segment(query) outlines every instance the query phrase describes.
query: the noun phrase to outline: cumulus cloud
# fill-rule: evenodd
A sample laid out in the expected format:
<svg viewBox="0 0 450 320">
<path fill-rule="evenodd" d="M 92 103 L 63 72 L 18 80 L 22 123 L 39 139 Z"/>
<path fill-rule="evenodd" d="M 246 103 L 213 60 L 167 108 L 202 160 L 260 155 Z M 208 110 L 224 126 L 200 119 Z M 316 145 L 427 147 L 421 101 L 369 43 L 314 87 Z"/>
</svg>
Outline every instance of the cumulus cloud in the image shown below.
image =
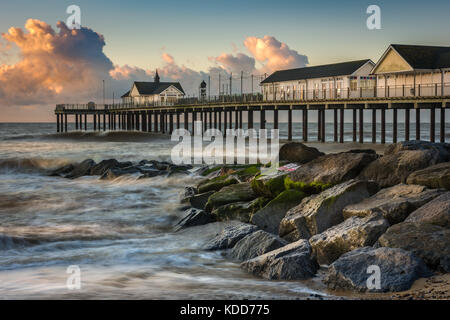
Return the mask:
<svg viewBox="0 0 450 320">
<path fill-rule="evenodd" d="M 308 57 L 297 52 L 297 51 L 290 49 L 288 45 L 279 41 L 274 37 L 266 35 L 262 38 L 253 37 L 249 37 L 244 41 L 244 45 L 258 62 L 262 63 L 263 67 L 258 71 L 270 73 L 277 70 L 294 68 L 305 67 L 308 63 Z"/>
<path fill-rule="evenodd" d="M 240 71 L 245 73 L 244 91 L 250 90 L 250 74 L 269 73 L 278 69 L 300 67 L 308 64 L 308 58 L 273 37 L 267 36 L 263 38 L 247 37 L 243 43 L 251 55 L 238 52 L 235 46 L 233 54 L 225 53 L 209 58 L 213 65 L 207 71 L 198 71 L 177 63 L 175 58 L 167 52 L 162 52 L 160 66 L 147 69 L 129 65 L 115 65 L 104 53 L 105 40 L 103 36 L 88 28 L 83 27 L 78 30 L 71 30 L 62 22 L 57 23 L 58 32 L 48 24 L 39 20 L 29 19 L 23 28 L 10 28 L 7 33 L 2 34 L 3 42 L 0 47 L 0 57 L 10 60 L 11 53 L 18 51 L 18 61 L 14 64 L 0 64 L 0 107 L 16 106 L 24 112 L 38 114 L 43 106 L 48 110 L 47 118 L 56 103 L 85 103 L 89 101 L 101 101 L 102 93 L 102 80 L 106 81 L 108 98 L 114 92 L 116 98 L 127 91 L 133 81 L 152 81 L 157 68 L 162 81 L 179 81 L 188 95 L 197 95 L 199 85 L 202 80 L 208 81 L 209 75 L 211 83 L 211 95 L 217 95 L 219 88 L 219 73 L 221 77 L 221 90 L 225 91 L 229 84 L 230 73 L 233 73 L 233 93 L 239 93 Z M 255 76 L 254 89 L 258 88 L 257 84 L 261 79 Z M 13 114 L 12 107 L 2 114 Z M 259 68 L 255 67 L 258 61 Z"/>
</svg>

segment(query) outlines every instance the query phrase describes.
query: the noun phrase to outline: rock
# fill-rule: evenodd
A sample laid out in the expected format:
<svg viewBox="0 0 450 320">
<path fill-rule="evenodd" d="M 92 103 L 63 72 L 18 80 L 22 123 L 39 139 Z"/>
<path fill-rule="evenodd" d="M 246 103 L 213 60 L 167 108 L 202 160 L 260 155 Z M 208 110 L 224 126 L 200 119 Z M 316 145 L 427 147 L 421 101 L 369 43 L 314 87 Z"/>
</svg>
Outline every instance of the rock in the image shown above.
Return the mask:
<svg viewBox="0 0 450 320">
<path fill-rule="evenodd" d="M 254 177 L 260 174 L 261 169 L 261 165 L 249 165 L 244 168 L 238 169 L 233 173 L 233 176 L 237 177 L 240 182 L 247 182 L 251 181 Z"/>
<path fill-rule="evenodd" d="M 389 187 L 401 183 L 405 183 L 409 175 L 415 171 L 423 169 L 441 162 L 449 160 L 449 153 L 446 144 L 438 144 L 419 141 L 410 141 L 391 145 L 387 147 L 384 156 L 369 164 L 361 173 L 359 177 L 362 179 L 374 180 L 382 187 Z"/>
<path fill-rule="evenodd" d="M 317 149 L 312 147 L 309 147 L 301 143 L 295 142 L 291 142 L 286 144 L 285 144 L 280 148 L 279 155 L 279 160 L 283 161 L 286 160 L 292 162 L 303 164 L 313 160 L 320 156 L 325 155 Z"/>
<path fill-rule="evenodd" d="M 251 259 L 282 247 L 288 243 L 282 239 L 274 235 L 261 230 L 259 230 L 248 235 L 236 243 L 236 244 L 230 253 L 230 256 L 235 259 L 243 261 Z"/>
<path fill-rule="evenodd" d="M 92 167 L 90 171 L 90 175 L 103 175 L 106 171 L 119 165 L 119 162 L 115 159 L 110 159 L 108 160 L 104 160 L 97 164 Z"/>
<path fill-rule="evenodd" d="M 250 221 L 254 224 L 261 228 L 261 229 L 274 234 L 278 234 L 278 232 L 281 220 L 284 218 L 288 210 L 298 205 L 306 196 L 306 194 L 302 192 L 294 190 L 286 190 L 277 197 L 271 201 L 263 208 L 258 211 L 252 216 Z"/>
<path fill-rule="evenodd" d="M 437 164 L 421 170 L 416 171 L 410 174 L 407 179 L 407 184 L 416 184 L 426 186 L 432 188 L 444 188 L 450 191 L 450 162 L 445 162 L 443 163 Z"/>
<path fill-rule="evenodd" d="M 401 184 L 389 188 L 383 189 L 371 197 L 364 200 L 362 202 L 346 206 L 343 210 L 343 216 L 346 219 L 352 216 L 357 216 L 361 217 L 368 216 L 374 213 L 380 213 L 392 224 L 403 222 L 411 212 L 440 195 L 442 192 L 438 190 L 428 189 L 422 186 Z"/>
<path fill-rule="evenodd" d="M 237 179 L 226 175 L 227 176 L 219 176 L 209 180 L 204 181 L 199 184 L 197 188 L 199 193 L 203 193 L 211 191 L 219 191 L 224 187 L 234 184 L 238 183 Z"/>
<path fill-rule="evenodd" d="M 240 223 L 237 225 L 227 227 L 219 234 L 205 245 L 205 250 L 220 250 L 233 248 L 237 242 L 246 236 L 258 230 L 256 226 L 244 223 Z"/>
<path fill-rule="evenodd" d="M 413 212 L 409 215 L 405 222 L 426 223 L 437 225 L 448 228 L 450 228 L 450 192 L 446 192 Z"/>
<path fill-rule="evenodd" d="M 212 213 L 218 221 L 222 221 L 237 220 L 245 223 L 249 222 L 253 214 L 265 206 L 269 200 L 261 197 L 249 202 L 240 202 L 230 203 L 219 207 L 212 211 Z"/>
<path fill-rule="evenodd" d="M 75 165 L 72 171 L 66 175 L 65 174 L 65 178 L 74 179 L 84 176 L 89 175 L 91 170 L 96 164 L 92 159 L 87 159 L 80 163 Z"/>
<path fill-rule="evenodd" d="M 427 150 L 431 150 L 435 156 L 433 157 L 439 162 L 443 162 L 450 161 L 450 144 L 446 143 L 436 143 L 425 141 L 411 140 L 413 141 L 407 141 L 401 142 L 394 144 L 388 145 L 385 150 L 385 155 L 395 154 L 407 150 L 420 150 L 424 151 Z"/>
<path fill-rule="evenodd" d="M 318 268 L 317 264 L 311 255 L 311 248 L 307 240 L 299 240 L 299 241 L 292 243 L 278 249 L 244 262 L 240 266 L 250 273 L 256 276 L 271 280 L 300 280 L 310 278 L 314 276 Z"/>
<path fill-rule="evenodd" d="M 176 165 L 172 164 L 170 165 L 169 165 L 166 171 L 167 171 L 168 176 L 172 176 L 176 174 L 182 174 L 186 175 L 190 174 L 190 170 L 192 169 L 192 166 L 188 165 Z"/>
<path fill-rule="evenodd" d="M 73 164 L 69 164 L 51 171 L 47 174 L 50 176 L 62 176 L 66 175 L 74 170 L 74 166 Z"/>
<path fill-rule="evenodd" d="M 257 198 L 257 195 L 253 191 L 249 183 L 239 183 L 241 184 L 236 184 L 225 187 L 211 196 L 208 201 L 206 208 L 208 211 L 212 211 L 214 209 L 219 207 L 230 203 L 241 202 L 245 202 L 253 200 Z"/>
<path fill-rule="evenodd" d="M 378 240 L 379 245 L 385 247 L 400 248 L 411 252 L 422 259 L 431 269 L 447 269 L 445 258 L 450 256 L 450 230 L 436 225 L 407 222 L 403 222 L 390 227 Z"/>
<path fill-rule="evenodd" d="M 284 191 L 285 191 L 285 186 L 284 182 L 286 177 L 287 177 L 287 173 L 280 172 L 275 175 L 263 176 L 256 178 L 251 181 L 251 185 L 253 192 L 260 196 L 270 198 L 274 198 Z"/>
<path fill-rule="evenodd" d="M 175 231 L 178 231 L 182 229 L 195 226 L 208 224 L 209 223 L 214 222 L 214 217 L 202 210 L 198 210 L 198 209 L 193 208 L 186 211 L 186 216 L 177 223 L 175 227 Z"/>
<path fill-rule="evenodd" d="M 330 289 L 352 290 L 362 292 L 370 291 L 373 292 L 394 292 L 408 290 L 416 279 L 432 275 L 421 260 L 411 253 L 401 249 L 364 247 L 354 250 L 343 255 L 337 260 L 329 266 L 327 274 L 324 281 Z M 368 283 L 372 285 L 376 284 L 368 278 L 375 276 L 373 269 L 368 269 L 372 266 L 379 267 L 380 273 L 380 284 L 379 288 L 368 288 Z"/>
<path fill-rule="evenodd" d="M 113 168 L 108 170 L 102 175 L 100 179 L 105 180 L 111 180 L 119 177 L 123 175 L 130 174 L 140 173 L 141 171 L 135 167 L 131 166 L 131 167 L 122 168 L 116 167 L 118 168 Z"/>
<path fill-rule="evenodd" d="M 186 198 L 186 202 L 187 202 L 194 208 L 204 210 L 208 201 L 209 197 L 213 195 L 214 193 L 214 191 L 210 191 L 212 192 L 208 192 L 194 195 L 190 197 Z"/>
<path fill-rule="evenodd" d="M 373 154 L 363 152 L 359 153 L 354 153 L 344 152 L 346 153 L 331 154 L 325 155 L 303 165 L 289 174 L 290 179 L 296 182 L 298 181 L 306 183 L 317 182 L 323 183 L 338 184 L 354 178 L 368 165 L 372 162 L 377 159 L 378 156 Z"/>
<path fill-rule="evenodd" d="M 198 191 L 195 187 L 189 186 L 187 187 L 185 187 L 184 192 L 184 196 L 185 198 L 189 198 L 189 197 L 193 196 L 198 193 Z"/>
<path fill-rule="evenodd" d="M 167 174 L 167 172 L 158 170 L 159 169 L 151 168 L 141 168 L 137 167 L 136 169 L 138 169 L 141 174 L 142 172 L 142 174 L 139 178 L 139 179 L 150 178 Z"/>
<path fill-rule="evenodd" d="M 314 236 L 309 239 L 313 252 L 319 264 L 330 264 L 340 257 L 341 255 L 345 253 L 361 247 L 372 246 L 378 239 L 389 227 L 388 221 L 379 213 L 374 214 L 364 218 L 352 217 L 337 225 L 328 229 L 321 233 Z"/>
<path fill-rule="evenodd" d="M 343 221 L 342 209 L 350 204 L 357 203 L 369 197 L 379 190 L 376 183 L 368 181 L 350 180 L 326 190 L 318 195 L 314 195 L 304 199 L 299 205 L 289 210 L 285 217 L 281 222 L 279 232 L 280 236 L 289 241 L 294 241 L 300 239 L 308 239 L 313 235 L 318 234 L 333 226 L 338 224 Z"/>
</svg>

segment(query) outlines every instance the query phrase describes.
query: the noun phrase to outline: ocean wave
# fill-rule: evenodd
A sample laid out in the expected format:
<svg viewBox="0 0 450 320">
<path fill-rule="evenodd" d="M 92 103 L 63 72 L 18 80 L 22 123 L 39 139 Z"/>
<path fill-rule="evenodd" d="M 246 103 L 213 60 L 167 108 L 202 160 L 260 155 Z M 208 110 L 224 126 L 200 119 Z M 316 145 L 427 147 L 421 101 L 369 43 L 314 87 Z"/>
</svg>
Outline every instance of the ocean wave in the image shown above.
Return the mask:
<svg viewBox="0 0 450 320">
<path fill-rule="evenodd" d="M 76 132 L 56 133 L 51 133 L 34 135 L 30 134 L 24 134 L 13 136 L 7 136 L 2 138 L 3 141 L 14 140 L 70 140 L 93 141 L 120 142 L 144 142 L 153 141 L 157 139 L 167 138 L 167 135 L 155 133 L 132 131 L 91 131 L 87 132 L 81 131 L 74 131 Z"/>
<path fill-rule="evenodd" d="M 4 171 L 11 172 L 9 171 L 22 172 L 33 172 L 44 173 L 50 170 L 55 169 L 61 167 L 70 163 L 70 161 L 66 159 L 55 159 L 33 158 L 10 158 L 8 159 L 0 159 L 0 171 Z"/>
</svg>

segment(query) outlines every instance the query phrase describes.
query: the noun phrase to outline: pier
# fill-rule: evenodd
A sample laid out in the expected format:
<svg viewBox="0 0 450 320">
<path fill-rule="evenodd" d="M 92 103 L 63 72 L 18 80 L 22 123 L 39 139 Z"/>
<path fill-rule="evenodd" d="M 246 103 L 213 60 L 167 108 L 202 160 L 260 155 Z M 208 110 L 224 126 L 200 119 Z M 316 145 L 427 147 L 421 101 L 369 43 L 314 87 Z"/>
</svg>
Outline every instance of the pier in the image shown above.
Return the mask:
<svg viewBox="0 0 450 320">
<path fill-rule="evenodd" d="M 65 104 L 57 105 L 55 111 L 57 132 L 68 132 L 68 120 L 74 121 L 75 130 L 87 131 L 89 122 L 93 131 L 113 130 L 152 132 L 171 134 L 175 129 L 182 128 L 193 132 L 193 121 L 202 121 L 204 130 L 211 128 L 222 130 L 229 129 L 243 129 L 243 113 L 247 115 L 247 128 L 253 128 L 257 121 L 261 129 L 266 129 L 266 117 L 268 112 L 273 112 L 273 129 L 279 129 L 279 117 L 282 112 L 287 113 L 287 140 L 293 141 L 293 123 L 300 123 L 302 141 L 307 142 L 310 132 L 308 127 L 310 117 L 308 111 L 316 111 L 317 117 L 317 141 L 324 142 L 327 135 L 325 123 L 326 115 L 331 115 L 333 126 L 332 136 L 335 142 L 344 143 L 344 124 L 345 115 L 349 113 L 352 117 L 352 142 L 386 143 L 386 117 L 389 112 L 392 116 L 393 142 L 421 139 L 421 115 L 427 110 L 430 116 L 429 141 L 445 142 L 445 114 L 450 105 L 450 96 L 405 96 L 383 97 L 337 98 L 316 99 L 290 100 L 279 99 L 272 101 L 265 101 L 261 95 L 240 95 L 232 96 L 209 97 L 205 99 L 191 98 L 181 99 L 175 103 L 143 104 L 107 104 L 103 105 L 87 104 Z M 367 110 L 371 110 L 371 131 L 372 139 L 365 141 L 364 134 L 365 115 Z M 401 138 L 398 134 L 398 115 L 404 113 L 404 134 Z M 411 119 L 410 112 L 415 109 L 415 137 L 410 136 Z M 436 137 L 436 112 L 440 114 L 439 129 L 439 138 Z M 377 119 L 381 119 L 381 128 L 377 132 Z M 259 119 L 255 119 L 255 112 L 259 112 Z"/>
</svg>

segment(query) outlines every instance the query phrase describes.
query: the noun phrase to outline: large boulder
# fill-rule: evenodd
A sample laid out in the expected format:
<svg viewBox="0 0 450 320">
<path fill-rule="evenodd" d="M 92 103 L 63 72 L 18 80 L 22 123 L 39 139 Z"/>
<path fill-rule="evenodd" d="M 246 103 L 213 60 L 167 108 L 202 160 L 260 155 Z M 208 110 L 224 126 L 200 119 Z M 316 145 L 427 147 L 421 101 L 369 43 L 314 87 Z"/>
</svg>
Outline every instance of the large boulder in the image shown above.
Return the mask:
<svg viewBox="0 0 450 320">
<path fill-rule="evenodd" d="M 112 180 L 124 175 L 134 174 L 142 172 L 137 168 L 133 166 L 129 166 L 131 167 L 120 168 L 118 167 L 112 168 L 106 171 L 100 178 L 102 180 Z"/>
<path fill-rule="evenodd" d="M 288 244 L 287 242 L 280 238 L 274 235 L 261 230 L 255 232 L 248 235 L 236 243 L 233 249 L 231 250 L 230 255 L 232 258 L 243 261 L 251 259 L 282 247 Z"/>
<path fill-rule="evenodd" d="M 74 165 L 72 164 L 68 164 L 50 171 L 48 173 L 49 176 L 64 176 L 68 174 L 74 170 Z"/>
<path fill-rule="evenodd" d="M 426 223 L 438 225 L 443 227 L 450 228 L 450 192 L 446 192 L 418 209 L 411 213 L 405 221 L 406 222 Z"/>
<path fill-rule="evenodd" d="M 300 240 L 299 241 L 292 243 L 278 249 L 242 263 L 241 267 L 250 273 L 256 276 L 271 280 L 300 280 L 310 278 L 314 276 L 319 266 L 312 256 L 311 253 L 311 248 L 307 240 Z"/>
<path fill-rule="evenodd" d="M 298 142 L 291 142 L 286 144 L 285 144 L 280 148 L 279 153 L 279 161 L 286 161 L 298 163 L 303 164 L 313 160 L 320 156 L 325 155 L 317 149 L 312 147 L 310 147 Z"/>
<path fill-rule="evenodd" d="M 424 223 L 403 222 L 390 227 L 378 240 L 379 245 L 384 247 L 399 248 L 410 251 L 422 259 L 431 269 L 438 269 L 450 272 L 449 258 L 450 256 L 450 229 L 445 228 L 435 225 Z"/>
<path fill-rule="evenodd" d="M 265 176 L 261 176 L 256 178 L 251 181 L 251 185 L 253 192 L 260 196 L 270 198 L 274 198 L 285 190 L 285 179 L 288 173 L 280 172 L 274 175 Z"/>
<path fill-rule="evenodd" d="M 223 187 L 238 183 L 237 179 L 236 178 L 226 175 L 224 176 L 220 176 L 207 180 L 204 181 L 199 184 L 197 188 L 199 193 L 204 193 L 212 191 L 218 191 L 222 189 Z"/>
<path fill-rule="evenodd" d="M 417 185 L 409 185 L 401 184 L 389 188 L 383 189 L 371 197 L 364 200 L 359 203 L 348 205 L 343 210 L 343 215 L 345 219 L 353 216 L 357 216 L 361 217 L 368 216 L 374 213 L 380 213 L 392 224 L 403 222 L 411 212 L 435 198 L 443 193 L 439 190 L 429 189 L 425 187 Z"/>
<path fill-rule="evenodd" d="M 408 290 L 417 278 L 430 276 L 431 274 L 423 262 L 413 254 L 401 249 L 364 247 L 344 254 L 329 267 L 324 281 L 330 289 L 349 290 L 364 292 L 368 291 L 375 292 L 394 292 Z M 376 274 L 378 267 L 379 269 L 380 282 L 378 287 L 376 281 L 372 281 L 372 277 Z"/>
<path fill-rule="evenodd" d="M 246 236 L 258 230 L 256 226 L 248 224 L 243 223 L 239 223 L 239 224 L 231 226 L 226 227 L 222 232 L 218 234 L 205 245 L 205 250 L 221 250 L 233 248 L 237 242 Z"/>
<path fill-rule="evenodd" d="M 297 206 L 288 211 L 285 217 L 280 224 L 279 235 L 289 241 L 294 241 L 300 239 L 308 239 L 312 236 L 320 233 L 331 227 L 340 223 L 344 220 L 342 213 L 343 208 L 350 204 L 357 203 L 369 197 L 378 191 L 378 187 L 375 182 L 355 180 L 350 180 L 326 190 L 319 194 L 306 198 Z"/>
<path fill-rule="evenodd" d="M 381 187 L 389 187 L 401 183 L 405 183 L 409 175 L 415 171 L 423 169 L 441 162 L 450 160 L 449 151 L 446 144 L 438 144 L 419 141 L 411 141 L 390 145 L 386 150 L 384 156 L 369 164 L 361 173 L 359 177 L 363 179 L 375 180 Z"/>
<path fill-rule="evenodd" d="M 309 239 L 314 254 L 319 264 L 330 264 L 340 257 L 341 255 L 345 253 L 361 247 L 372 246 L 378 239 L 389 227 L 389 223 L 379 212 L 370 216 L 364 218 L 352 217 L 346 220 L 340 224 L 330 228 L 319 234 L 314 236 Z"/>
<path fill-rule="evenodd" d="M 278 234 L 280 223 L 285 216 L 288 210 L 300 204 L 302 200 L 306 197 L 305 193 L 295 190 L 286 190 L 274 199 L 268 203 L 265 207 L 261 209 L 252 215 L 250 222 L 256 225 L 261 228 L 261 229 L 274 234 Z"/>
<path fill-rule="evenodd" d="M 93 166 L 90 170 L 90 174 L 93 175 L 97 175 L 101 176 L 102 175 L 108 170 L 115 167 L 118 167 L 120 163 L 115 159 L 110 159 L 108 160 L 104 160 L 97 164 Z"/>
<path fill-rule="evenodd" d="M 257 196 L 252 189 L 249 183 L 238 183 L 240 184 L 235 184 L 225 187 L 211 196 L 208 201 L 206 208 L 208 211 L 212 211 L 214 209 L 219 207 L 230 203 L 241 202 L 245 202 L 253 200 L 257 198 Z"/>
<path fill-rule="evenodd" d="M 207 224 L 215 221 L 214 217 L 202 210 L 198 210 L 198 209 L 193 208 L 188 210 L 184 213 L 186 214 L 184 218 L 183 218 L 175 225 L 174 230 L 177 231 L 190 227 Z"/>
<path fill-rule="evenodd" d="M 437 164 L 421 170 L 416 171 L 410 174 L 407 179 L 407 184 L 416 184 L 426 186 L 432 188 L 444 188 L 450 191 L 450 162 L 445 162 L 443 163 Z"/>
<path fill-rule="evenodd" d="M 186 198 L 182 200 L 183 204 L 185 202 L 190 203 L 191 207 L 199 209 L 204 210 L 208 201 L 209 197 L 213 195 L 215 191 L 212 191 L 203 193 L 199 194 L 196 194 Z"/>
<path fill-rule="evenodd" d="M 377 155 L 372 153 L 360 152 L 346 152 L 342 153 L 325 155 L 303 165 L 288 175 L 294 181 L 298 181 L 306 183 L 317 182 L 328 184 L 338 184 L 354 178 L 368 165 L 372 162 L 377 159 Z"/>
<path fill-rule="evenodd" d="M 84 176 L 89 175 L 92 168 L 96 165 L 95 161 L 91 159 L 88 159 L 78 164 L 75 164 L 73 170 L 64 176 L 65 178 L 74 179 Z"/>
<path fill-rule="evenodd" d="M 212 211 L 212 215 L 214 215 L 218 221 L 222 221 L 237 220 L 245 223 L 249 222 L 253 214 L 265 206 L 269 200 L 265 198 L 258 198 L 254 200 L 249 202 L 235 202 L 224 205 L 217 208 Z"/>
</svg>

